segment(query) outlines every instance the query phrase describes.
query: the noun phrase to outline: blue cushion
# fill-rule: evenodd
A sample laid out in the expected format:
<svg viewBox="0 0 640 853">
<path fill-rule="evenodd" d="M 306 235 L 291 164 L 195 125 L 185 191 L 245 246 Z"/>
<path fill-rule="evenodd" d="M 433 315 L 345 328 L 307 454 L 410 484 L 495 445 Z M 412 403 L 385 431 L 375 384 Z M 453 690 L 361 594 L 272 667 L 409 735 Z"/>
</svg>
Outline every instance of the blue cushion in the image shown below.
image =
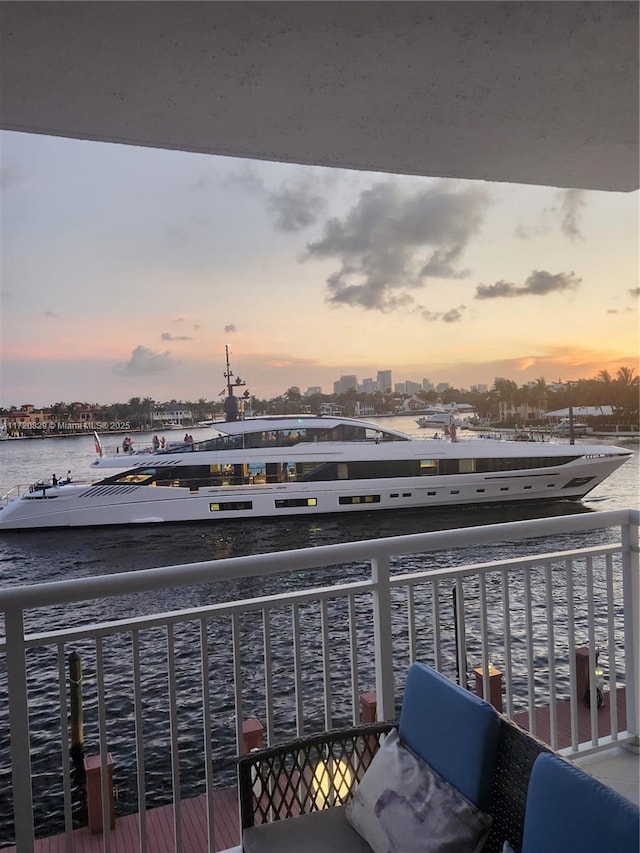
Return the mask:
<svg viewBox="0 0 640 853">
<path fill-rule="evenodd" d="M 399 733 L 402 740 L 440 775 L 456 788 L 470 801 L 481 809 L 486 810 L 493 777 L 499 732 L 499 716 L 491 705 L 423 664 L 416 663 L 409 667 L 399 725 Z"/>
<path fill-rule="evenodd" d="M 640 810 L 637 806 L 570 763 L 554 755 L 542 754 L 535 760 L 530 779 L 527 796 L 522 853 L 552 853 L 556 850 L 575 850 L 581 853 L 602 853 L 609 850 L 618 853 L 638 853 L 640 842 Z"/>
</svg>

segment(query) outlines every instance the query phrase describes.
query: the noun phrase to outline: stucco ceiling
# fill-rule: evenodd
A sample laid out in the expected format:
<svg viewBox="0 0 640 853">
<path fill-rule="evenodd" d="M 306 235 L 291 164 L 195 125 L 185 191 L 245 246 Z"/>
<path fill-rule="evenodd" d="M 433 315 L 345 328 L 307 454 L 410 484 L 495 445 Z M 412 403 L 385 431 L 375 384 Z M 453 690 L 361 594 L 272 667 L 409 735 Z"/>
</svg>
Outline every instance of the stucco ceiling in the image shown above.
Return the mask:
<svg viewBox="0 0 640 853">
<path fill-rule="evenodd" d="M 638 186 L 638 2 L 451 2 L 440 2 L 1 2 L 0 11 L 2 35 L 0 125 L 4 129 L 261 159 L 390 172 L 611 190 L 635 190 Z"/>
</svg>

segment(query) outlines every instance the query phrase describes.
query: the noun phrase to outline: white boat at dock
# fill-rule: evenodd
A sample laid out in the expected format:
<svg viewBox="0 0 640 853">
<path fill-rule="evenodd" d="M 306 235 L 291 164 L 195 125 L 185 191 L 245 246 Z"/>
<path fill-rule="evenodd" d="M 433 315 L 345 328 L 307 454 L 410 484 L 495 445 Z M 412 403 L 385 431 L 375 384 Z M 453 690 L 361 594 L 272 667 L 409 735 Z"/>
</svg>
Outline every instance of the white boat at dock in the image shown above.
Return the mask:
<svg viewBox="0 0 640 853">
<path fill-rule="evenodd" d="M 420 417 L 416 419 L 416 423 L 419 427 L 424 428 L 451 426 L 452 424 L 458 427 L 462 426 L 462 421 L 457 413 L 457 409 L 454 405 L 449 407 L 442 405 L 436 404 L 422 411 Z"/>
<path fill-rule="evenodd" d="M 552 431 L 554 435 L 563 436 L 571 436 L 572 432 L 574 437 L 580 437 L 586 435 L 590 430 L 589 426 L 585 423 L 574 420 L 572 424 L 569 418 L 562 418 L 554 428 Z"/>
</svg>

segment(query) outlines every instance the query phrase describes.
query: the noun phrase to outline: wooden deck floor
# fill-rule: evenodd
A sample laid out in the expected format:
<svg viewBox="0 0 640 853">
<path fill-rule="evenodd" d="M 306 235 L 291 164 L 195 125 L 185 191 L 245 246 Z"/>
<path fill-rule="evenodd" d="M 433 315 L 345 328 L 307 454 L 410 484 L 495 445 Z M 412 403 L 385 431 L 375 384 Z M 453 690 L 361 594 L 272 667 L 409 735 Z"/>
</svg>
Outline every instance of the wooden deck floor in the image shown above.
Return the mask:
<svg viewBox="0 0 640 853">
<path fill-rule="evenodd" d="M 563 749 L 571 746 L 571 730 L 570 701 L 566 700 L 557 703 L 557 717 L 558 749 Z M 542 706 L 535 709 L 535 736 L 546 743 L 550 743 L 550 706 Z M 597 712 L 599 738 L 611 735 L 611 719 L 610 696 L 609 692 L 604 692 L 604 704 Z M 590 709 L 579 702 L 578 707 L 578 720 L 579 742 L 587 742 L 591 738 Z M 617 715 L 618 731 L 624 731 L 626 727 L 626 688 L 621 687 L 617 689 Z M 513 721 L 529 732 L 529 712 L 520 712 L 513 715 Z"/>
<path fill-rule="evenodd" d="M 213 791 L 216 850 L 223 850 L 240 844 L 239 816 L 237 787 Z M 181 815 L 182 849 L 191 853 L 208 853 L 206 795 L 181 801 Z M 173 807 L 169 805 L 148 810 L 146 814 L 148 853 L 175 853 L 173 818 Z M 117 817 L 110 839 L 111 853 L 139 853 L 140 847 L 138 814 Z M 90 834 L 87 826 L 73 831 L 73 853 L 100 853 L 104 850 L 102 834 Z M 65 834 L 38 839 L 35 843 L 35 853 L 67 853 Z M 3 853 L 17 853 L 16 847 L 3 848 Z"/>
<path fill-rule="evenodd" d="M 223 850 L 240 844 L 238 796 L 237 787 L 213 791 L 216 850 Z M 207 816 L 205 795 L 181 801 L 182 829 L 182 849 L 191 853 L 207 853 Z M 175 853 L 172 805 L 147 810 L 148 853 Z M 117 817 L 115 828 L 111 835 L 111 853 L 140 853 L 138 814 Z M 103 853 L 103 835 L 89 833 L 88 827 L 73 831 L 73 853 Z M 558 749 L 562 749 L 571 745 L 570 702 L 564 701 L 557 704 Z M 64 834 L 36 840 L 35 853 L 67 853 Z M 550 707 L 536 707 L 535 722 L 535 735 L 547 743 L 550 738 Z M 609 693 L 605 693 L 604 704 L 598 711 L 599 737 L 611 734 Z M 590 736 L 590 710 L 580 703 L 578 708 L 579 741 L 587 741 Z M 617 688 L 618 712 L 618 731 L 626 729 L 626 688 Z M 528 711 L 514 714 L 513 721 L 529 731 Z M 3 853 L 17 853 L 16 847 L 3 848 Z"/>
</svg>

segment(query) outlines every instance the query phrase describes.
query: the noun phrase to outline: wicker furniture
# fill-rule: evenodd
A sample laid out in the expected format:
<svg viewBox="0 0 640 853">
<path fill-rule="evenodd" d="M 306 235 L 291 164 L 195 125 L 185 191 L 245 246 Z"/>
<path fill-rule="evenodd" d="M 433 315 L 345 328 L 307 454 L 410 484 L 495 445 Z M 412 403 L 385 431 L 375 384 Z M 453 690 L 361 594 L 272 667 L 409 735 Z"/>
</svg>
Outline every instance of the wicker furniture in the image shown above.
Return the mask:
<svg viewBox="0 0 640 853">
<path fill-rule="evenodd" d="M 346 803 L 353 793 L 379 743 L 381 735 L 389 731 L 395 724 L 384 722 L 304 737 L 279 746 L 253 752 L 239 760 L 239 779 L 241 822 L 243 830 L 268 822 L 282 820 L 311 812 L 320 806 L 317 793 L 310 784 L 300 785 L 300 779 L 310 780 L 319 761 L 332 754 L 337 760 L 352 756 L 355 769 L 348 786 L 338 785 L 334 801 L 336 806 Z M 485 849 L 489 853 L 501 853 L 504 841 L 508 840 L 516 853 L 521 850 L 528 783 L 534 761 L 542 752 L 550 752 L 549 748 L 504 717 L 501 718 L 495 772 L 487 811 L 493 816 L 493 824 Z"/>
<path fill-rule="evenodd" d="M 370 853 L 371 848 L 348 822 L 343 805 L 353 794 L 377 750 L 381 737 L 392 725 L 384 723 L 344 732 L 332 732 L 250 754 L 239 762 L 239 784 L 245 853 L 267 853 L 300 850 L 310 853 Z M 402 742 L 476 806 L 486 812 L 494 773 L 500 727 L 499 716 L 493 707 L 423 664 L 414 663 L 408 671 L 398 729 Z"/>
<path fill-rule="evenodd" d="M 400 737 L 435 770 L 492 817 L 492 827 L 483 852 L 502 853 L 505 840 L 516 853 L 548 853 L 555 850 L 597 853 L 614 848 L 617 853 L 638 853 L 639 808 L 556 754 L 548 747 L 483 702 L 427 668 L 415 663 L 410 670 L 399 725 Z M 244 853 L 285 853 L 303 850 L 308 853 L 370 853 L 371 849 L 346 820 L 343 806 L 353 795 L 382 740 L 395 724 L 384 722 L 295 739 L 286 744 L 253 752 L 239 760 L 239 786 Z M 469 746 L 472 732 L 477 735 L 478 745 Z"/>
</svg>

